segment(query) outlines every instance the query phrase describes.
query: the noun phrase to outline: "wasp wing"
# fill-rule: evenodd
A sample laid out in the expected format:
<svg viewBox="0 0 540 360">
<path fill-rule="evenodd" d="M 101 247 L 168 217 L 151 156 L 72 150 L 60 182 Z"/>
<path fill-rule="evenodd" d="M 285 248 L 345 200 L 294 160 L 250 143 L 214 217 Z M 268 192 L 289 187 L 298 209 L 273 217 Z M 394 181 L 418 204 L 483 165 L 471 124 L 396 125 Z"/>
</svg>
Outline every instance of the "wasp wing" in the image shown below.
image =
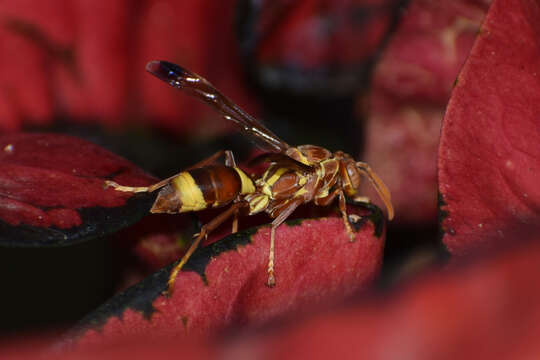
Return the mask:
<svg viewBox="0 0 540 360">
<path fill-rule="evenodd" d="M 210 105 L 223 115 L 224 118 L 237 124 L 241 130 L 252 138 L 260 148 L 266 151 L 277 152 L 283 152 L 290 146 L 269 130 L 259 121 L 244 111 L 237 105 L 217 90 L 212 84 L 202 77 L 190 71 L 175 64 L 165 61 L 150 61 L 146 67 L 147 71 L 167 83 L 173 87 L 183 90 L 189 94 Z"/>
</svg>

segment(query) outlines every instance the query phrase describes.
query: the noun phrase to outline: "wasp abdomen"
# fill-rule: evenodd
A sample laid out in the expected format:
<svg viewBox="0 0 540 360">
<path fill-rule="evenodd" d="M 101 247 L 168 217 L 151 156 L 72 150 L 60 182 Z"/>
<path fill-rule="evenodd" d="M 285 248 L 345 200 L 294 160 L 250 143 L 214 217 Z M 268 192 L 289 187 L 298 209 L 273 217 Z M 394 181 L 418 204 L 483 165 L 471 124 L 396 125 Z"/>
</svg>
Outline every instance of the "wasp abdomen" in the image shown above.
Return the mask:
<svg viewBox="0 0 540 360">
<path fill-rule="evenodd" d="M 237 168 L 220 165 L 214 165 L 194 169 L 182 172 L 161 189 L 151 210 L 152 213 L 179 213 L 202 210 L 211 207 L 220 207 L 228 204 L 238 197 L 238 195 L 255 191 L 255 188 L 251 179 L 241 170 Z"/>
</svg>

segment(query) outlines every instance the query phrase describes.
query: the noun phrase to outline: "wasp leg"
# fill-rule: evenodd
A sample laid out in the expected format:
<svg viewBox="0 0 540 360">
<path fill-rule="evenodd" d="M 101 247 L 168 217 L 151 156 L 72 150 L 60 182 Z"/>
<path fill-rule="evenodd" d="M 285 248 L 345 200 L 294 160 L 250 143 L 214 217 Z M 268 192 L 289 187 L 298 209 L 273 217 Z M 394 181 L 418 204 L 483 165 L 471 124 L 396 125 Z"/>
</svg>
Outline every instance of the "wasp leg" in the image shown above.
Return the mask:
<svg viewBox="0 0 540 360">
<path fill-rule="evenodd" d="M 215 164 L 220 157 L 224 156 L 225 160 L 225 165 L 228 166 L 235 167 L 236 163 L 232 151 L 228 150 L 220 150 L 209 157 L 201 161 L 182 171 L 182 172 L 197 168 L 203 167 L 208 165 Z M 173 179 L 178 176 L 181 172 L 176 174 L 163 180 L 156 184 L 151 186 L 153 189 L 149 191 L 151 192 L 155 190 L 164 186 Z"/>
<path fill-rule="evenodd" d="M 320 198 L 316 198 L 314 201 L 315 204 L 319 206 L 323 206 L 324 207 L 330 205 L 334 200 L 341 190 L 338 188 L 337 188 L 325 197 Z"/>
<path fill-rule="evenodd" d="M 231 167 L 236 167 L 236 162 L 233 154 L 232 151 L 228 150 L 226 150 L 225 153 L 225 165 Z"/>
<path fill-rule="evenodd" d="M 344 194 L 342 190 L 340 190 L 338 196 L 339 194 L 339 209 L 341 213 L 343 220 L 347 233 L 349 235 L 349 239 L 350 243 L 355 241 L 355 236 L 350 223 L 349 220 L 346 210 L 346 199 Z"/>
<path fill-rule="evenodd" d="M 363 172 L 370 181 L 374 187 L 380 197 L 384 203 L 388 213 L 388 219 L 392 220 L 394 216 L 394 212 L 393 207 L 391 201 L 391 196 L 390 192 L 384 183 L 374 171 L 370 167 L 367 163 L 361 162 L 356 162 L 356 166 Z"/>
<path fill-rule="evenodd" d="M 232 225 L 232 229 L 231 233 L 235 234 L 238 230 L 238 214 L 239 210 L 238 209 L 234 212 L 233 217 Z"/>
<path fill-rule="evenodd" d="M 267 286 L 271 288 L 275 286 L 276 282 L 275 280 L 274 269 L 275 244 L 275 231 L 276 227 L 272 226 L 271 229 L 271 238 L 270 245 L 268 262 L 267 269 L 268 277 L 267 282 Z"/>
<path fill-rule="evenodd" d="M 189 259 L 198 246 L 201 240 L 206 237 L 214 230 L 231 216 L 238 212 L 238 209 L 249 204 L 245 202 L 237 202 L 232 205 L 225 211 L 212 220 L 208 223 L 202 226 L 200 232 L 194 240 L 192 244 L 188 250 L 177 265 L 173 269 L 169 277 L 167 290 L 167 294 L 170 296 L 173 292 L 173 286 L 178 273 L 186 263 Z"/>
<path fill-rule="evenodd" d="M 268 273 L 267 287 L 274 287 L 276 282 L 275 280 L 274 269 L 275 245 L 275 232 L 276 228 L 280 226 L 294 211 L 297 207 L 303 203 L 303 199 L 294 199 L 272 222 L 271 233 L 269 256 L 267 271 Z"/>
<path fill-rule="evenodd" d="M 153 192 L 167 185 L 170 181 L 176 177 L 181 173 L 188 170 L 201 167 L 215 163 L 221 156 L 225 156 L 225 166 L 236 166 L 235 160 L 233 154 L 230 150 L 222 150 L 217 152 L 209 157 L 178 173 L 147 187 L 139 187 L 123 186 L 113 181 L 107 180 L 105 182 L 105 187 L 112 187 L 117 191 L 137 193 L 144 192 Z"/>
<path fill-rule="evenodd" d="M 331 192 L 328 196 L 321 198 L 315 199 L 315 204 L 321 206 L 326 206 L 333 202 L 335 198 L 339 195 L 339 207 L 347 233 L 349 237 L 351 242 L 354 242 L 354 233 L 350 224 L 348 216 L 346 212 L 346 206 L 345 197 L 342 190 L 340 188 L 336 188 L 335 190 Z"/>
<path fill-rule="evenodd" d="M 163 187 L 169 183 L 171 179 L 179 175 L 177 174 L 170 177 L 152 185 L 145 187 L 139 187 L 123 186 L 113 181 L 107 180 L 105 182 L 105 187 L 113 187 L 117 191 L 137 193 L 144 192 L 152 192 Z"/>
</svg>

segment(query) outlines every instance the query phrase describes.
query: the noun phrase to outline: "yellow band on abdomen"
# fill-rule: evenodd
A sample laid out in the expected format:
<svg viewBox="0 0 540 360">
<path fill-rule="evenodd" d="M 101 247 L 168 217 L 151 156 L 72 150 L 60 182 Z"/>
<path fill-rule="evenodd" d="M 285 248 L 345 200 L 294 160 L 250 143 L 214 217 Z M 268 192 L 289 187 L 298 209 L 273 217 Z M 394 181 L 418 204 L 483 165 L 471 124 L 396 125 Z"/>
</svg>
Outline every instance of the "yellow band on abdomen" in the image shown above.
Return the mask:
<svg viewBox="0 0 540 360">
<path fill-rule="evenodd" d="M 198 211 L 207 208 L 207 205 L 201 190 L 191 175 L 187 172 L 183 172 L 172 180 L 173 185 L 175 188 L 182 204 L 179 213 L 187 212 L 192 211 Z"/>
<path fill-rule="evenodd" d="M 255 192 L 255 187 L 251 178 L 248 177 L 241 169 L 234 167 L 235 170 L 238 174 L 241 180 L 241 194 L 249 194 Z"/>
</svg>

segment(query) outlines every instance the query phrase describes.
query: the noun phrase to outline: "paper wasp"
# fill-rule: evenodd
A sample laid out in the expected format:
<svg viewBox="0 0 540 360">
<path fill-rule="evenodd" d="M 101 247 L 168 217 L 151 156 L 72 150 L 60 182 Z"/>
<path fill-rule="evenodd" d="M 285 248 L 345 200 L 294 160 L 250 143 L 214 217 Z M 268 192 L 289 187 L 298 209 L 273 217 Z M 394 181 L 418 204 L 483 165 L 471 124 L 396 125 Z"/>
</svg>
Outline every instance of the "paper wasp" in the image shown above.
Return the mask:
<svg viewBox="0 0 540 360">
<path fill-rule="evenodd" d="M 367 177 L 383 201 L 387 209 L 389 219 L 393 219 L 393 210 L 390 194 L 383 182 L 366 163 L 356 161 L 349 155 L 341 151 L 333 153 L 323 147 L 312 145 L 290 146 L 265 127 L 262 123 L 245 112 L 216 89 L 204 78 L 177 65 L 164 61 L 152 61 L 146 65 L 147 71 L 176 88 L 183 90 L 215 108 L 224 118 L 237 124 L 241 130 L 257 143 L 266 153 L 256 158 L 254 162 L 270 162 L 269 166 L 263 175 L 254 181 L 235 166 L 230 153 L 225 167 L 231 168 L 238 173 L 242 173 L 243 189 L 232 193 L 228 200 L 219 204 L 233 203 L 228 209 L 203 227 L 187 252 L 171 273 L 168 284 L 171 291 L 177 274 L 189 258 L 200 242 L 207 234 L 229 218 L 234 215 L 233 232 L 236 231 L 237 214 L 240 210 L 250 215 L 265 212 L 272 218 L 267 285 L 271 287 L 275 285 L 274 260 L 275 229 L 285 221 L 299 205 L 311 202 L 321 206 L 327 206 L 337 198 L 340 212 L 347 232 L 351 240 L 355 239 L 346 211 L 346 196 L 365 202 L 370 201 L 358 194 L 363 176 Z M 149 187 L 136 188 L 122 186 L 109 182 L 110 186 L 122 191 L 136 191 L 150 192 L 163 187 L 151 211 L 160 212 L 167 207 L 167 212 L 174 213 L 199 210 L 218 204 L 211 201 L 200 201 L 197 206 L 188 209 L 173 199 L 181 192 L 178 179 L 182 177 L 183 172 Z M 209 193 L 212 189 L 192 181 L 184 191 L 201 193 L 204 199 L 210 198 Z M 229 179 L 215 176 L 215 182 L 228 186 Z M 208 160 L 195 165 L 206 169 Z"/>
</svg>

